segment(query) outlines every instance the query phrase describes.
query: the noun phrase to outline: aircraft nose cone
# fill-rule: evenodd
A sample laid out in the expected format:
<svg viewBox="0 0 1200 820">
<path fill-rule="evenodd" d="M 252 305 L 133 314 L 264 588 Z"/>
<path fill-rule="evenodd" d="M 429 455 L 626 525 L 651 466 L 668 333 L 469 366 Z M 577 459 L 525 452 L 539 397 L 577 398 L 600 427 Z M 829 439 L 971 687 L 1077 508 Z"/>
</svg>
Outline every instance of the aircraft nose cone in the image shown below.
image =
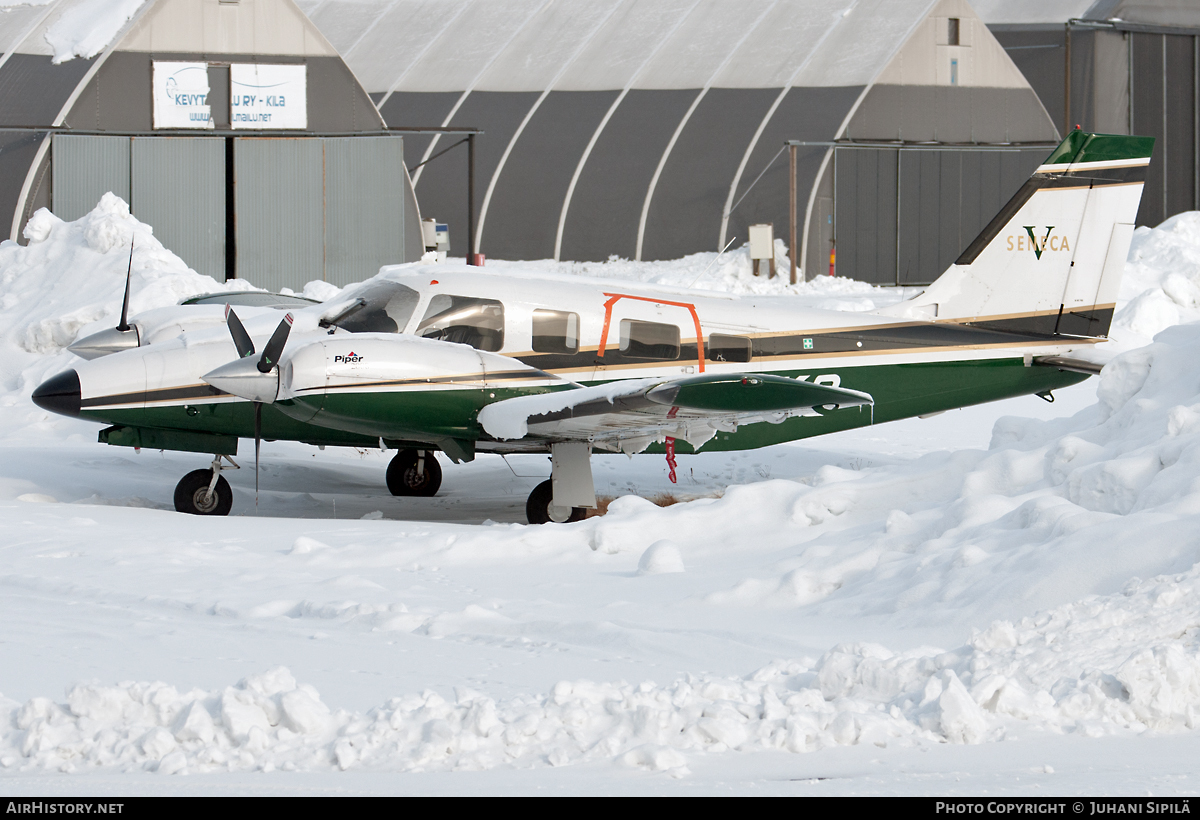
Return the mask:
<svg viewBox="0 0 1200 820">
<path fill-rule="evenodd" d="M 39 407 L 48 411 L 69 416 L 78 416 L 81 408 L 81 390 L 79 377 L 75 369 L 70 369 L 52 377 L 35 389 L 32 395 L 33 402 Z"/>
</svg>

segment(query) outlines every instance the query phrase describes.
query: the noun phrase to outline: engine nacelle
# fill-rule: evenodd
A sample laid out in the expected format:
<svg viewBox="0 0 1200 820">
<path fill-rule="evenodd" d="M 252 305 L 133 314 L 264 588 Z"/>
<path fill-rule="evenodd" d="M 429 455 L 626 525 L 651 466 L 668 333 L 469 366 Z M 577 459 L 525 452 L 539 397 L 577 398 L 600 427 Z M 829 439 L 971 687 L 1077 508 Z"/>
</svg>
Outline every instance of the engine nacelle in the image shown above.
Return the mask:
<svg viewBox="0 0 1200 820">
<path fill-rule="evenodd" d="M 561 379 L 510 358 L 457 344 L 398 334 L 339 334 L 302 346 L 289 353 L 281 364 L 278 409 L 298 420 L 354 432 L 382 430 L 385 437 L 429 439 L 475 435 L 477 411 L 489 402 L 513 393 L 513 388 L 536 388 L 563 385 Z"/>
</svg>

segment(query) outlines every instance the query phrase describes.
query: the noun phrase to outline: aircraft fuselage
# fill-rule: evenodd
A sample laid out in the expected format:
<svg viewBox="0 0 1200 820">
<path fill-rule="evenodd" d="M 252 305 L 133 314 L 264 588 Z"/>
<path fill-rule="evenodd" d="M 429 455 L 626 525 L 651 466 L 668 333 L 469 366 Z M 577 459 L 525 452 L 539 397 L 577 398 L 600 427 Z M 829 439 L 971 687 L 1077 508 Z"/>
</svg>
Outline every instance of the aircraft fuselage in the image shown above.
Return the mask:
<svg viewBox="0 0 1200 820">
<path fill-rule="evenodd" d="M 446 439 L 473 440 L 480 451 L 515 452 L 546 448 L 544 442 L 490 440 L 475 418 L 482 406 L 514 396 L 624 379 L 728 372 L 772 374 L 870 393 L 875 406 L 822 411 L 720 432 L 701 446 L 702 451 L 746 449 L 1016 396 L 1042 393 L 1082 381 L 1087 375 L 1031 365 L 1031 358 L 1058 355 L 1092 341 L 1055 336 L 1030 316 L 1030 332 L 994 329 L 986 323 L 910 321 L 870 314 L 796 307 L 789 297 L 737 297 L 589 280 L 509 278 L 489 273 L 428 267 L 385 269 L 385 280 L 414 294 L 395 333 L 328 331 L 316 326 L 325 306 L 298 311 L 283 379 L 295 379 L 306 355 L 316 370 L 312 387 L 263 408 L 262 437 L 347 446 L 418 446 Z M 254 435 L 251 403 L 206 385 L 199 376 L 237 357 L 223 326 L 212 326 L 79 365 L 82 417 L 121 427 L 248 438 Z M 419 347 L 435 307 L 455 303 L 494 311 L 484 324 L 500 328 L 483 337 L 464 339 L 486 349 L 456 345 L 447 359 L 444 345 Z M 280 314 L 266 309 L 246 319 L 247 328 L 260 346 Z M 492 363 L 486 350 L 523 364 L 527 372 Z M 559 328 L 557 335 L 535 334 L 538 328 Z M 682 440 L 678 452 L 692 451 Z"/>
</svg>

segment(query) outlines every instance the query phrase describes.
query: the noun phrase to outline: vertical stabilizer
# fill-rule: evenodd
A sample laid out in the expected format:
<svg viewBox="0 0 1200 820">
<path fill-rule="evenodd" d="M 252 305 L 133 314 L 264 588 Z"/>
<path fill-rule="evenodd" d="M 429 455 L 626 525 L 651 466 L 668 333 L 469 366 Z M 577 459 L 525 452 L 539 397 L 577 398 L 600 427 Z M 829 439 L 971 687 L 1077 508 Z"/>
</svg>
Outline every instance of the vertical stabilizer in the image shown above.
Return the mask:
<svg viewBox="0 0 1200 820">
<path fill-rule="evenodd" d="M 877 312 L 886 315 L 965 323 L 986 322 L 989 328 L 1025 332 L 1094 337 L 1107 336 L 1154 142 L 1151 137 L 1093 134 L 1078 130 L 1071 132 L 954 263 L 927 290 L 913 299 Z"/>
</svg>

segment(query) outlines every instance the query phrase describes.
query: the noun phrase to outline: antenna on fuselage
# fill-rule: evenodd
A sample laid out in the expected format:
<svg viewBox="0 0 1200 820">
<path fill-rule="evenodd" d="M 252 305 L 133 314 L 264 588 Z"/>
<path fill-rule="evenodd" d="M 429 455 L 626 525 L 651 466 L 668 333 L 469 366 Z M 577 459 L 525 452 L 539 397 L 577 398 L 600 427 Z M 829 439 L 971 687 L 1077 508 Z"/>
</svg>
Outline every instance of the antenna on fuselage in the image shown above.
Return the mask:
<svg viewBox="0 0 1200 820">
<path fill-rule="evenodd" d="M 131 236 L 131 243 L 127 275 L 127 279 L 120 321 L 116 329 L 122 332 L 127 332 L 130 328 L 128 321 L 127 322 L 131 288 L 132 263 L 135 237 Z"/>
<path fill-rule="evenodd" d="M 711 268 L 725 251 L 732 245 L 736 238 L 735 236 L 730 238 L 730 239 L 709 264 L 687 287 L 690 288 L 694 286 Z"/>
</svg>

